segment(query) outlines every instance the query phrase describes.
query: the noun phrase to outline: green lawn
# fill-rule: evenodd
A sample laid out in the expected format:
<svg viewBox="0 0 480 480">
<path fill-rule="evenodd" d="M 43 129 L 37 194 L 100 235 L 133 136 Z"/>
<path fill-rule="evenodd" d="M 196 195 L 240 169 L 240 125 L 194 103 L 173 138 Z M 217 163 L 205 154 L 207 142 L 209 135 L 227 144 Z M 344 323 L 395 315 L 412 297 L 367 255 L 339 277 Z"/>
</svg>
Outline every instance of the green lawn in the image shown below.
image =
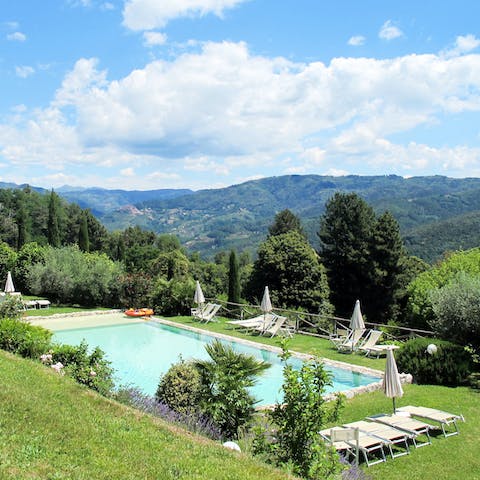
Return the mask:
<svg viewBox="0 0 480 480">
<path fill-rule="evenodd" d="M 289 342 L 289 349 L 304 353 L 309 353 L 317 356 L 377 369 L 383 371 L 385 364 L 385 358 L 368 358 L 363 354 L 359 354 L 339 353 L 332 343 L 329 340 L 311 336 L 296 334 Z M 207 331 L 216 332 L 250 340 L 269 345 L 280 346 L 279 337 L 270 338 L 249 334 L 237 329 L 226 323 L 227 319 L 221 318 L 214 322 L 210 322 L 206 324 L 196 321 L 191 316 L 176 316 L 168 319 L 177 323 L 191 326 L 203 329 Z"/>
<path fill-rule="evenodd" d="M 244 454 L 235 454 L 215 443 L 166 424 L 162 421 L 106 399 L 80 386 L 67 377 L 61 377 L 52 370 L 39 364 L 0 351 L 0 478 L 20 480 L 27 479 L 55 480 L 64 479 L 98 480 L 157 479 L 161 480 L 180 479 L 255 479 L 277 480 L 291 478 L 285 473 L 269 467 Z"/>
<path fill-rule="evenodd" d="M 44 308 L 32 310 L 27 310 L 22 312 L 23 317 L 40 316 L 50 316 L 56 314 L 76 313 L 81 312 L 86 312 L 94 310 L 110 310 L 102 307 L 94 307 L 90 308 L 61 305 L 55 305 L 51 304 L 49 308 Z M 31 299 L 39 299 L 36 297 L 31 297 Z M 23 298 L 29 300 L 29 297 L 25 297 Z"/>
</svg>

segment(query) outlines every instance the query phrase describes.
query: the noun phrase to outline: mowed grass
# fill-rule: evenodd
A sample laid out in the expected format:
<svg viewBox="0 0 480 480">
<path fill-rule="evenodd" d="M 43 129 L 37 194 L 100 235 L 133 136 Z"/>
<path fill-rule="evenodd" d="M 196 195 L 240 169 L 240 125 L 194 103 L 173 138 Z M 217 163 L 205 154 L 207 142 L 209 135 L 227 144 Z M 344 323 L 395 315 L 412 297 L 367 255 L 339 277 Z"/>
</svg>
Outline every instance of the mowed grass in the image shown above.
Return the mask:
<svg viewBox="0 0 480 480">
<path fill-rule="evenodd" d="M 269 467 L 246 455 L 234 453 L 213 442 L 171 426 L 162 421 L 106 399 L 78 385 L 68 378 L 60 376 L 43 365 L 0 351 L 0 479 L 83 479 L 87 480 L 122 479 L 264 479 L 268 480 L 293 478 L 284 473 Z"/>
<path fill-rule="evenodd" d="M 367 358 L 364 354 L 354 353 L 339 353 L 333 344 L 327 339 L 307 335 L 295 334 L 289 341 L 289 349 L 295 351 L 303 353 L 308 353 L 320 357 L 372 368 L 383 371 L 385 367 L 385 357 L 381 358 Z M 247 333 L 243 330 L 235 328 L 227 323 L 227 319 L 223 318 L 219 318 L 215 321 L 207 323 L 199 322 L 189 316 L 177 316 L 166 319 L 177 323 L 203 329 L 206 331 L 215 332 L 246 339 L 267 345 L 280 346 L 280 337 L 271 338 L 255 334 Z"/>
<path fill-rule="evenodd" d="M 388 458 L 386 462 L 364 469 L 376 480 L 423 480 L 427 479 L 438 480 L 454 479 L 475 480 L 480 479 L 480 455 L 479 450 L 480 428 L 480 392 L 466 387 L 451 388 L 438 386 L 414 385 L 405 385 L 404 390 L 404 395 L 401 399 L 397 399 L 397 406 L 408 405 L 429 406 L 450 412 L 464 415 L 466 422 L 458 422 L 460 434 L 445 438 L 440 434 L 435 434 L 431 445 L 417 449 L 411 448 L 411 454 L 394 459 Z M 381 391 L 360 395 L 348 401 L 341 418 L 340 424 L 359 420 L 371 415 L 392 412 L 392 400 L 385 397 Z"/>
<path fill-rule="evenodd" d="M 98 307 L 94 307 L 89 309 L 85 307 L 66 306 L 60 305 L 52 305 L 48 308 L 44 308 L 32 310 L 27 310 L 22 312 L 22 317 L 43 316 L 51 316 L 55 314 L 65 314 L 72 313 L 89 312 L 97 310 L 111 310 L 107 308 Z M 36 297 L 32 297 L 32 299 L 36 299 Z M 27 296 L 25 299 L 29 299 Z"/>
</svg>

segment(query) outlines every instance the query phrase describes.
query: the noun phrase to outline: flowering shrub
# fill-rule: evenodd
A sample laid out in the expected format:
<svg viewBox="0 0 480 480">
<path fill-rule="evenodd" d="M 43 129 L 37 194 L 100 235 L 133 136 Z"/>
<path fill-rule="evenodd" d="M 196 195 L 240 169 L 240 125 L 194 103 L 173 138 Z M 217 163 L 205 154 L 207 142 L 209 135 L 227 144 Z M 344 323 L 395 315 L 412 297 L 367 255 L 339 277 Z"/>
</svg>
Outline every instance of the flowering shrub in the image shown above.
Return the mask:
<svg viewBox="0 0 480 480">
<path fill-rule="evenodd" d="M 120 389 L 115 394 L 116 400 L 145 412 L 161 418 L 171 423 L 177 424 L 185 428 L 190 431 L 204 435 L 212 439 L 217 440 L 221 438 L 221 432 L 208 417 L 196 411 L 190 411 L 177 412 L 164 403 L 158 401 L 154 398 L 143 393 L 138 389 L 129 387 Z"/>
<path fill-rule="evenodd" d="M 51 354 L 50 362 L 64 365 L 66 372 L 74 378 L 77 382 L 86 386 L 106 396 L 110 395 L 113 385 L 113 381 L 112 377 L 113 371 L 108 361 L 104 357 L 104 352 L 97 347 L 89 355 L 88 350 L 88 345 L 84 342 L 77 346 L 63 345 L 55 345 L 47 355 Z"/>
</svg>

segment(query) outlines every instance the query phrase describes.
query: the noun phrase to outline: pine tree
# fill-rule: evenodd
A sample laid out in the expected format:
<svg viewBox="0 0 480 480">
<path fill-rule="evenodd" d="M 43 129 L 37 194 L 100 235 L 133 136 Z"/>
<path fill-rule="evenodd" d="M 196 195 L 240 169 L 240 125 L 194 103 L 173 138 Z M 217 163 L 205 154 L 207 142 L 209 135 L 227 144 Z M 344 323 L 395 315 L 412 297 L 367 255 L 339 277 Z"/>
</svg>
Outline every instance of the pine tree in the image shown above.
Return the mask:
<svg viewBox="0 0 480 480">
<path fill-rule="evenodd" d="M 389 212 L 384 212 L 377 220 L 374 228 L 372 234 L 370 249 L 371 253 L 371 291 L 368 299 L 364 300 L 368 302 L 369 309 L 375 312 L 375 320 L 385 323 L 394 318 L 397 312 L 397 305 L 401 294 L 402 286 L 400 281 L 404 272 L 405 265 L 404 258 L 406 254 L 404 248 L 398 223 L 395 219 Z"/>
<path fill-rule="evenodd" d="M 228 302 L 237 304 L 240 303 L 241 297 L 240 277 L 239 270 L 239 266 L 236 254 L 234 250 L 232 250 L 229 257 L 229 263 L 228 286 Z"/>
<path fill-rule="evenodd" d="M 48 219 L 47 232 L 48 244 L 54 247 L 60 247 L 60 236 L 58 220 L 58 213 L 57 209 L 58 197 L 52 189 L 49 200 L 48 211 Z"/>
<path fill-rule="evenodd" d="M 371 264 L 370 252 L 372 231 L 375 225 L 375 215 L 373 209 L 360 197 L 354 193 L 336 193 L 327 203 L 318 234 L 321 242 L 321 259 L 327 271 L 331 293 L 331 300 L 335 307 L 337 315 L 344 316 L 350 316 L 356 300 L 360 299 L 363 305 L 368 309 L 368 303 L 364 302 L 366 297 L 370 298 Z"/>
<path fill-rule="evenodd" d="M 79 231 L 78 241 L 78 245 L 81 251 L 88 252 L 90 247 L 87 216 L 85 213 L 81 213 Z"/>
<path fill-rule="evenodd" d="M 280 235 L 292 231 L 296 231 L 305 237 L 305 233 L 302 226 L 299 218 L 288 209 L 286 209 L 276 214 L 273 224 L 269 228 L 269 235 L 271 236 Z"/>
</svg>

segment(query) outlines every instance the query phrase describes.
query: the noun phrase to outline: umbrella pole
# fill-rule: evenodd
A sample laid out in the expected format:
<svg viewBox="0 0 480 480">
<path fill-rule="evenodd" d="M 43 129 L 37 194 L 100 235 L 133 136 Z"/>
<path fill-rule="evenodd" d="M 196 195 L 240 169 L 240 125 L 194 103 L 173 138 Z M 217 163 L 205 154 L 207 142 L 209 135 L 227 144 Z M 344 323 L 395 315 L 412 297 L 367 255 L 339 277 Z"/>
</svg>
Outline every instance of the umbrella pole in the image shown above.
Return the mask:
<svg viewBox="0 0 480 480">
<path fill-rule="evenodd" d="M 393 399 L 393 413 L 396 414 L 396 403 L 395 399 L 396 400 L 394 396 Z"/>
</svg>

